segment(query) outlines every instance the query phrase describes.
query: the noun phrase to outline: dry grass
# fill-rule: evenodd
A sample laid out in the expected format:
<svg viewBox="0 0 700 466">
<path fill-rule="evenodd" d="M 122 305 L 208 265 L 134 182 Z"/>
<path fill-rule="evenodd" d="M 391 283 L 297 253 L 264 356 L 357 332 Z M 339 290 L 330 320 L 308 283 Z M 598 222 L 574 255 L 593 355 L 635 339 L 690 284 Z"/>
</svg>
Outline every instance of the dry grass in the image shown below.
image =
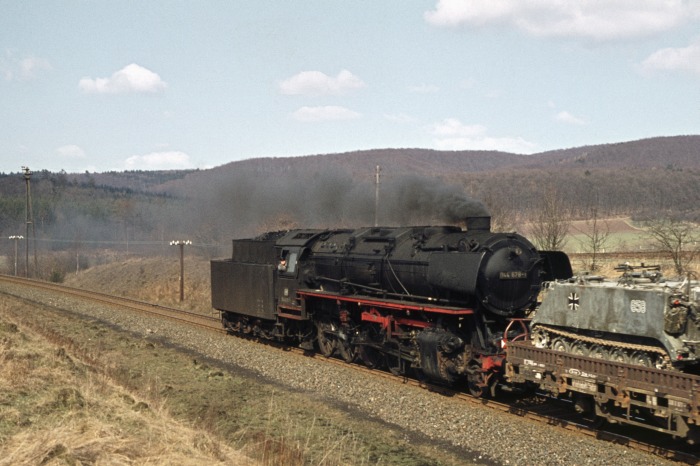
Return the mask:
<svg viewBox="0 0 700 466">
<path fill-rule="evenodd" d="M 208 464 L 313 465 L 326 466 L 380 464 L 415 465 L 464 464 L 463 458 L 456 459 L 451 451 L 441 451 L 428 442 L 406 440 L 406 433 L 365 418 L 356 418 L 317 399 L 210 365 L 154 339 L 126 334 L 99 324 L 8 299 L 0 303 L 0 466 L 20 464 Z"/>
<path fill-rule="evenodd" d="M 0 426 L 0 465 L 35 464 L 45 465 L 62 464 L 255 464 L 250 459 L 206 432 L 189 427 L 171 417 L 163 406 L 154 406 L 118 385 L 109 377 L 93 370 L 27 327 L 8 320 L 8 303 L 0 303 Z"/>
<path fill-rule="evenodd" d="M 179 259 L 156 257 L 140 258 L 134 257 L 122 262 L 99 265 L 80 272 L 67 274 L 64 281 L 65 285 L 101 291 L 110 294 L 130 297 L 163 305 L 184 308 L 211 314 L 210 281 L 210 263 L 208 259 L 188 255 L 185 259 L 185 300 L 180 304 Z"/>
</svg>

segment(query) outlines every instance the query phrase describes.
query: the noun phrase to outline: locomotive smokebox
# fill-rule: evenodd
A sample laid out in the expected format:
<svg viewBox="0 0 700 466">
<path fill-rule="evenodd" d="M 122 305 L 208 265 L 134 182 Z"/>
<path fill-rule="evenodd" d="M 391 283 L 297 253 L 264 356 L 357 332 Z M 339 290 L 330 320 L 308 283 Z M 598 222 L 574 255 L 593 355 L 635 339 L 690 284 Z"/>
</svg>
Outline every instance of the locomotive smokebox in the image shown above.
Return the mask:
<svg viewBox="0 0 700 466">
<path fill-rule="evenodd" d="M 491 230 L 491 216 L 479 216 L 477 217 L 467 217 L 465 220 L 466 226 L 468 231 L 487 231 L 487 232 Z"/>
</svg>

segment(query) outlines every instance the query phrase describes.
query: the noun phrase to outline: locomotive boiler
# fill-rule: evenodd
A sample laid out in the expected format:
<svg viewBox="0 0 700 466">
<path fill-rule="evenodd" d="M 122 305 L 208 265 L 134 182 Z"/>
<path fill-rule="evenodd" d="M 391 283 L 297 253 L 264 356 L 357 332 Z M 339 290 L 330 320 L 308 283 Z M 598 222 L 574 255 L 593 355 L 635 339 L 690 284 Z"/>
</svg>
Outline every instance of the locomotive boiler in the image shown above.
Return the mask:
<svg viewBox="0 0 700 466">
<path fill-rule="evenodd" d="M 305 349 L 317 348 L 325 357 L 336 355 L 350 362 L 358 358 L 371 367 L 383 366 L 398 374 L 412 373 L 446 384 L 466 383 L 471 392 L 478 395 L 494 390 L 503 366 L 505 339 L 527 334 L 526 326 L 520 321 L 535 305 L 542 282 L 572 276 L 568 257 L 560 252 L 539 252 L 526 238 L 514 233 L 497 233 L 490 231 L 490 217 L 467 218 L 467 230 L 449 226 L 344 229 L 338 230 L 296 230 L 266 234 L 254 239 L 234 240 L 232 258 L 211 262 L 212 306 L 221 311 L 222 322 L 230 331 L 295 342 Z"/>
</svg>

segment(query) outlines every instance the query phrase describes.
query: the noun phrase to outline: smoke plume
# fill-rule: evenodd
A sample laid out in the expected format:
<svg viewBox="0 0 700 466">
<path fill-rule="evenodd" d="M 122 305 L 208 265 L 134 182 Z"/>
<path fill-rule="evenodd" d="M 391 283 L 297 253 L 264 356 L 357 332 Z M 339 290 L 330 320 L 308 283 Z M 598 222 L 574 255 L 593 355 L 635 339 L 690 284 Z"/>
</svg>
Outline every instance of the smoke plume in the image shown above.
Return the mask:
<svg viewBox="0 0 700 466">
<path fill-rule="evenodd" d="M 210 183 L 207 193 L 199 192 L 197 207 L 191 210 L 204 218 L 197 222 L 214 222 L 219 230 L 232 237 L 253 236 L 265 231 L 298 228 L 353 228 L 373 225 L 375 214 L 375 190 L 374 177 L 369 175 L 366 181 L 358 181 L 342 170 L 319 170 L 312 173 L 290 167 L 272 172 L 262 170 L 240 172 L 217 183 Z M 481 202 L 469 198 L 460 187 L 445 184 L 439 180 L 413 176 L 392 179 L 388 174 L 380 185 L 378 221 L 381 226 L 395 226 L 441 224 L 459 224 L 468 216 L 488 216 L 488 211 Z"/>
</svg>

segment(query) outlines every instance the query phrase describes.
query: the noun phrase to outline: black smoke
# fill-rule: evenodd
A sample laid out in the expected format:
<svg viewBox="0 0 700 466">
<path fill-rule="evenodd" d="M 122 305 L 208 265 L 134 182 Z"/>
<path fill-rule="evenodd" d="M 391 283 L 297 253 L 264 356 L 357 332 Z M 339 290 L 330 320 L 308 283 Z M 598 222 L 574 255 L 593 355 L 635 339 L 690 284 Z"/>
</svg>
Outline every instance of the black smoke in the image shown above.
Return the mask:
<svg viewBox="0 0 700 466">
<path fill-rule="evenodd" d="M 468 197 L 461 188 L 453 185 L 448 185 L 441 181 L 436 179 L 413 176 L 388 181 L 380 191 L 380 218 L 393 225 L 426 224 L 438 223 L 457 224 L 462 223 L 467 217 L 488 216 L 488 209 L 479 201 Z"/>
<path fill-rule="evenodd" d="M 192 212 L 198 217 L 197 224 L 214 223 L 224 238 L 254 236 L 265 231 L 299 228 L 354 228 L 373 225 L 375 217 L 375 192 L 374 173 L 368 173 L 366 179 L 359 179 L 339 169 L 321 169 L 311 172 L 287 167 L 281 170 L 248 170 L 229 175 L 198 190 Z M 466 217 L 488 215 L 488 211 L 481 202 L 468 197 L 460 187 L 446 184 L 438 179 L 414 176 L 394 178 L 386 171 L 380 181 L 378 223 L 382 226 L 395 226 L 463 223 Z"/>
</svg>

